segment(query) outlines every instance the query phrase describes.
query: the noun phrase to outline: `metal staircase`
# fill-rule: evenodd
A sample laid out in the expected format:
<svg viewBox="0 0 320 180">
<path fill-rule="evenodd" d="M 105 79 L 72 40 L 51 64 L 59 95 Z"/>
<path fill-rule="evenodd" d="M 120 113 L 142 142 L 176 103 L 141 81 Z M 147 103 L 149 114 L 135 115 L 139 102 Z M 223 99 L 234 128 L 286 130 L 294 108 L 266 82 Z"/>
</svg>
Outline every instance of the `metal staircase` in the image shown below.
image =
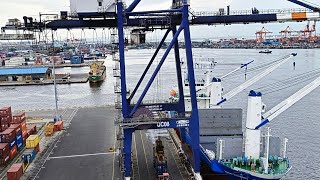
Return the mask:
<svg viewBox="0 0 320 180">
<path fill-rule="evenodd" d="M 115 79 L 114 92 L 116 94 L 115 105 L 115 118 L 114 122 L 116 129 L 117 134 L 116 137 L 118 146 L 119 156 L 118 155 L 119 161 L 119 165 L 122 172 L 124 172 L 124 168 L 123 149 L 123 138 L 124 140 L 123 129 L 119 125 L 122 121 L 122 114 L 121 109 L 122 111 L 121 92 L 121 85 L 120 66 L 120 62 L 118 57 L 119 49 L 118 45 L 119 45 L 118 35 L 117 31 L 118 32 L 116 28 L 112 28 L 114 29 L 111 29 L 111 35 L 110 37 L 112 49 L 111 54 L 112 52 L 112 59 L 114 63 L 113 71 L 113 75 Z"/>
</svg>

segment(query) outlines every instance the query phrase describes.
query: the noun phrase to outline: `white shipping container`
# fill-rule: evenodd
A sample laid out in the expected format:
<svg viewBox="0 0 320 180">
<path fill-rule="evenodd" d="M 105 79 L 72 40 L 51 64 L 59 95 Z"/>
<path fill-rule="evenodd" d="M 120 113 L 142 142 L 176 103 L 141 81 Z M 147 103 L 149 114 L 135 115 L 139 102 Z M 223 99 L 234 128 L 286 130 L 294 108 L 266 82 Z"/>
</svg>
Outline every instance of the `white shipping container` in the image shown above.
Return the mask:
<svg viewBox="0 0 320 180">
<path fill-rule="evenodd" d="M 77 14 L 86 13 L 105 12 L 115 12 L 115 0 L 70 0 L 70 9 L 71 13 L 79 13 Z"/>
</svg>

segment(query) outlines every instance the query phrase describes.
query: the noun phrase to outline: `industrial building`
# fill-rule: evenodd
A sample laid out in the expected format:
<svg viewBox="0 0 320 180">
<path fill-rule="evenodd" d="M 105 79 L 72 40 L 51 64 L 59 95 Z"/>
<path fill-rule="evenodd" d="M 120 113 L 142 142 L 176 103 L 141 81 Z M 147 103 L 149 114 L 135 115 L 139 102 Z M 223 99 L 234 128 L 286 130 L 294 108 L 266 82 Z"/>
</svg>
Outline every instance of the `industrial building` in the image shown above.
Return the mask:
<svg viewBox="0 0 320 180">
<path fill-rule="evenodd" d="M 19 81 L 23 82 L 24 81 L 26 82 L 34 80 L 48 79 L 50 77 L 51 71 L 52 70 L 47 67 L 30 67 L 26 68 L 1 68 L 0 71 L 0 81 Z"/>
</svg>

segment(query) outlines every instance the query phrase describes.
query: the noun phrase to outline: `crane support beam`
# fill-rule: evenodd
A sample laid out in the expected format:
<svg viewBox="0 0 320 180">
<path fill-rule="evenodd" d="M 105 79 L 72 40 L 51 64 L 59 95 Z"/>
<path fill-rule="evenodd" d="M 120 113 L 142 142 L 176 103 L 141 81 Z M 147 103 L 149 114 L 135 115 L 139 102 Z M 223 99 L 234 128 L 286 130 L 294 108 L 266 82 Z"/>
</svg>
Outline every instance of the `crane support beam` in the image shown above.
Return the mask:
<svg viewBox="0 0 320 180">
<path fill-rule="evenodd" d="M 126 12 L 132 12 L 136 6 L 140 3 L 141 0 L 134 0 L 126 10 Z"/>
<path fill-rule="evenodd" d="M 172 29 L 168 29 L 165 34 L 158 46 L 156 50 L 148 64 L 139 80 L 136 86 L 131 94 L 129 98 L 129 102 L 131 101 L 134 96 L 136 92 L 140 86 L 142 82 L 150 68 L 155 59 L 163 44 L 171 30 Z"/>
<path fill-rule="evenodd" d="M 283 112 L 294 104 L 305 96 L 311 92 L 319 86 L 320 86 L 320 77 L 319 77 L 304 87 L 288 98 L 280 103 L 276 106 L 267 112 L 262 116 L 266 119 L 261 120 L 263 121 L 254 129 L 258 129 L 260 128 L 266 124 L 271 121 Z"/>
<path fill-rule="evenodd" d="M 242 84 L 224 95 L 222 100 L 215 105 L 220 105 L 223 103 L 236 95 L 259 80 L 272 72 L 286 62 L 295 55 L 293 54 L 290 55 L 288 55 L 282 58 L 282 60 L 276 64 L 268 68 L 264 71 L 252 78 Z"/>
<path fill-rule="evenodd" d="M 155 78 L 162 66 L 164 62 L 170 51 L 174 45 L 175 41 L 178 37 L 180 33 L 183 29 L 183 24 L 181 24 L 178 30 L 174 36 L 173 39 L 166 50 L 163 56 L 155 70 L 146 86 L 140 97 L 129 115 L 131 117 L 135 112 L 141 103 L 146 94 L 147 93 Z"/>
<path fill-rule="evenodd" d="M 222 79 L 241 69 L 244 68 L 245 68 L 250 64 L 254 62 L 254 60 L 251 60 L 250 62 L 243 64 L 241 64 L 241 66 L 235 69 L 219 78 L 220 79 Z M 197 92 L 199 92 L 203 90 L 205 90 L 213 84 L 211 81 L 210 83 L 202 88 L 197 90 Z"/>
<path fill-rule="evenodd" d="M 320 11 L 319 7 L 315 7 L 307 4 L 301 1 L 297 0 L 288 0 L 288 1 L 293 3 L 304 7 L 310 9 L 315 12 L 320 12 Z"/>
<path fill-rule="evenodd" d="M 312 20 L 319 19 L 320 17 L 319 13 L 311 12 L 303 12 L 299 13 L 285 13 L 275 14 L 277 13 L 269 14 L 263 14 L 241 15 L 215 16 L 197 16 L 190 21 L 190 25 L 206 25 L 229 24 L 244 24 L 255 23 L 282 22 L 297 21 Z M 48 22 L 45 24 L 40 24 L 37 28 L 61 29 L 84 28 L 90 27 L 95 28 L 113 27 L 117 27 L 117 20 L 112 18 L 108 19 L 103 19 L 98 19 L 62 20 L 56 20 Z M 181 24 L 182 20 L 181 15 L 174 15 L 172 14 L 164 16 L 157 14 L 160 17 L 140 17 L 147 14 L 143 14 L 138 17 L 127 18 L 127 23 L 123 26 L 130 27 L 140 27 L 142 22 L 144 22 L 145 26 L 148 27 L 158 26 L 162 27 L 170 24 L 177 25 Z"/>
</svg>

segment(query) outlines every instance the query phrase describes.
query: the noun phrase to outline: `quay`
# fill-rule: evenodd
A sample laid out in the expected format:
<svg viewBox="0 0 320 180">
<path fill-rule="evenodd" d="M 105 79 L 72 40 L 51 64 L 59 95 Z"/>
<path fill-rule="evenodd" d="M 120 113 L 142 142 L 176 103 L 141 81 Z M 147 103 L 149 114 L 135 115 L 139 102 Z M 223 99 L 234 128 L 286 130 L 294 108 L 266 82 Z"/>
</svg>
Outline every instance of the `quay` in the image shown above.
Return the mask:
<svg viewBox="0 0 320 180">
<path fill-rule="evenodd" d="M 60 110 L 64 121 L 64 130 L 51 137 L 44 137 L 42 128 L 39 130 L 41 141 L 40 153 L 26 171 L 21 179 L 25 180 L 30 179 L 63 180 L 61 179 L 82 180 L 92 179 L 101 180 L 108 179 L 112 180 L 121 179 L 122 176 L 117 149 L 119 141 L 117 141 L 117 126 L 114 125 L 114 118 L 115 112 L 114 107 L 92 107 L 88 108 L 77 108 Z M 146 131 L 135 131 L 132 146 L 133 150 L 132 157 L 134 161 L 132 162 L 133 179 L 142 180 L 156 178 L 155 170 L 153 164 L 153 145 L 150 139 L 146 135 Z M 169 136 L 164 138 L 163 137 L 165 149 L 168 159 L 168 167 L 171 179 L 178 180 L 189 180 L 190 176 L 185 166 L 179 157 L 178 151 L 172 138 Z M 47 119 L 51 117 L 54 112 L 53 110 L 44 110 L 42 111 L 36 111 L 26 112 L 27 117 L 34 119 Z M 0 179 L 5 179 L 6 172 L 4 167 L 1 173 Z M 31 120 L 35 122 L 38 120 Z"/>
</svg>

